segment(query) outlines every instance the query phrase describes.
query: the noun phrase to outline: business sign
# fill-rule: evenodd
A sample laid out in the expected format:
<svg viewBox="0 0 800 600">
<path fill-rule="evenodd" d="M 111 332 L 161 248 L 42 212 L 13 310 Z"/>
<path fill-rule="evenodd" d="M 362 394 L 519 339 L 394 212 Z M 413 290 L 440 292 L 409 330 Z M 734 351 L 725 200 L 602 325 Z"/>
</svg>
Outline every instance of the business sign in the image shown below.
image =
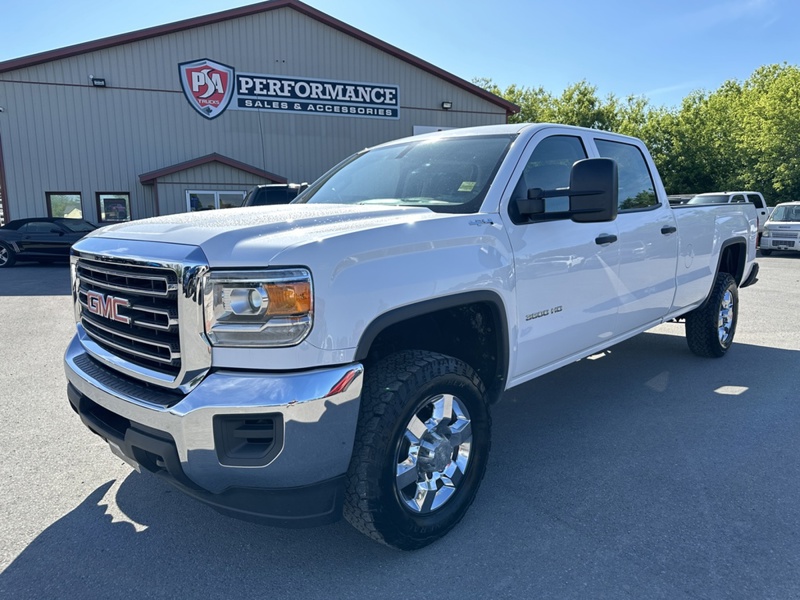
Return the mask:
<svg viewBox="0 0 800 600">
<path fill-rule="evenodd" d="M 350 117 L 393 119 L 399 119 L 399 87 L 394 85 L 314 79 L 310 78 L 246 73 L 235 73 L 234 68 L 206 59 L 179 64 L 182 85 L 187 101 L 203 116 L 212 119 L 228 108 L 232 110 L 281 112 Z"/>
<path fill-rule="evenodd" d="M 180 81 L 185 95 L 191 106 L 203 116 L 209 119 L 213 119 L 225 111 L 234 95 L 234 68 L 208 59 L 202 59 L 179 64 Z"/>
</svg>

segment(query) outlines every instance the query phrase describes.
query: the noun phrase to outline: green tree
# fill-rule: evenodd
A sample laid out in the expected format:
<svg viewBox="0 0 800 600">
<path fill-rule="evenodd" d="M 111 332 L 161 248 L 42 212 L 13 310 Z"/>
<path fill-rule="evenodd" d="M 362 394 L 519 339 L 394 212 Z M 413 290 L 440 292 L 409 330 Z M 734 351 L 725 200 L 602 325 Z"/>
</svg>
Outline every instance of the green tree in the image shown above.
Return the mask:
<svg viewBox="0 0 800 600">
<path fill-rule="evenodd" d="M 514 84 L 502 90 L 490 79 L 476 79 L 474 83 L 518 105 L 521 112 L 509 118 L 510 122 L 550 122 L 609 130 L 642 138 L 650 150 L 668 193 L 694 193 L 740 189 L 760 190 L 770 203 L 800 198 L 800 68 L 787 64 L 760 67 L 744 82 L 729 80 L 712 92 L 701 90 L 690 93 L 677 108 L 655 107 L 644 97 L 630 95 L 621 100 L 613 94 L 601 99 L 596 88 L 585 80 L 569 85 L 558 97 L 541 87 L 527 87 Z"/>
<path fill-rule="evenodd" d="M 771 203 L 800 199 L 800 70 L 795 66 L 774 64 L 761 67 L 741 86 L 741 100 L 736 114 L 735 133 L 735 145 L 739 160 L 738 182 L 741 186 L 762 190 Z"/>
</svg>

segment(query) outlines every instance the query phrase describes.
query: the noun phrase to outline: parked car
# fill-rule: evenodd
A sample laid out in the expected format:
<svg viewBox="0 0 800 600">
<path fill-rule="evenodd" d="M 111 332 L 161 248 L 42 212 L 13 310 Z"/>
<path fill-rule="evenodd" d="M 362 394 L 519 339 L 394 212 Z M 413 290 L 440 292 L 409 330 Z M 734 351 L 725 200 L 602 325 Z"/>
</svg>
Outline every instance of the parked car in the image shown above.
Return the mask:
<svg viewBox="0 0 800 600">
<path fill-rule="evenodd" d="M 42 262 L 48 262 L 58 259 L 68 260 L 70 246 L 98 227 L 87 221 L 79 219 L 43 217 L 13 220 L 0 228 L 0 268 L 12 267 L 18 260 L 32 260 Z"/>
<path fill-rule="evenodd" d="M 725 192 L 716 192 L 704 193 L 696 195 L 685 203 L 692 205 L 707 204 L 747 203 L 748 202 L 754 205 L 756 209 L 758 231 L 759 235 L 763 232 L 764 226 L 772 211 L 772 207 L 768 207 L 761 193 L 750 191 L 727 191 Z"/>
<path fill-rule="evenodd" d="M 259 206 L 281 204 L 287 204 L 296 198 L 298 194 L 305 190 L 308 186 L 308 183 L 298 184 L 289 183 L 287 184 L 273 184 L 259 185 L 250 190 L 244 200 L 243 206 Z"/>
<path fill-rule="evenodd" d="M 684 204 L 694 197 L 694 195 L 674 194 L 676 195 L 668 195 L 668 201 L 670 205 L 679 205 Z"/>
<path fill-rule="evenodd" d="M 771 255 L 774 250 L 800 251 L 800 201 L 777 204 L 766 223 L 760 240 L 759 247 L 762 255 L 767 256 Z"/>
</svg>

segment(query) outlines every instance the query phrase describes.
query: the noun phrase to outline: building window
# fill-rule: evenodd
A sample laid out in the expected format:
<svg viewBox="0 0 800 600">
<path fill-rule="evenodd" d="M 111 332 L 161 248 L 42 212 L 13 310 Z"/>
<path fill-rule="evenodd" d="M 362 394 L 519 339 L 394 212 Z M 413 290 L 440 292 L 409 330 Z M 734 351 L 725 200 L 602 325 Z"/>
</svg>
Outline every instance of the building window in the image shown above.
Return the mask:
<svg viewBox="0 0 800 600">
<path fill-rule="evenodd" d="M 242 206 L 245 196 L 245 191 L 208 191 L 188 190 L 186 193 L 188 211 L 198 211 L 225 208 L 229 208 Z"/>
<path fill-rule="evenodd" d="M 96 193 L 98 222 L 103 223 L 111 223 L 122 222 L 131 220 L 130 205 L 130 195 L 127 193 L 103 193 L 100 192 Z"/>
<path fill-rule="evenodd" d="M 79 192 L 46 192 L 46 196 L 47 212 L 49 217 L 68 218 L 74 218 L 79 219 L 83 218 L 82 212 L 81 195 Z"/>
</svg>

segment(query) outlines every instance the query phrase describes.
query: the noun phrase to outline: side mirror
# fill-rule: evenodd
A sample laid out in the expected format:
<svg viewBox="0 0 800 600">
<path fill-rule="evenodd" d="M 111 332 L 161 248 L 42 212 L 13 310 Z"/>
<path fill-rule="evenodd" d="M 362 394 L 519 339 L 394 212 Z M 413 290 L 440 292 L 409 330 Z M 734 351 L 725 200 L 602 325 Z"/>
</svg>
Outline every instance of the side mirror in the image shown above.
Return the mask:
<svg viewBox="0 0 800 600">
<path fill-rule="evenodd" d="M 616 218 L 618 211 L 618 170 L 616 161 L 608 158 L 597 158 L 578 161 L 573 165 L 570 176 L 570 185 L 569 190 L 571 219 L 576 222 L 601 222 L 612 221 Z"/>
<path fill-rule="evenodd" d="M 570 172 L 570 187 L 550 190 L 532 188 L 527 190 L 527 198 L 519 198 L 515 200 L 520 215 L 528 217 L 532 221 L 552 220 L 570 218 L 575 222 L 584 223 L 613 221 L 617 217 L 618 207 L 618 171 L 616 162 L 608 158 L 582 159 L 574 163 Z M 569 197 L 569 210 L 554 212 L 546 212 L 545 198 Z"/>
</svg>

